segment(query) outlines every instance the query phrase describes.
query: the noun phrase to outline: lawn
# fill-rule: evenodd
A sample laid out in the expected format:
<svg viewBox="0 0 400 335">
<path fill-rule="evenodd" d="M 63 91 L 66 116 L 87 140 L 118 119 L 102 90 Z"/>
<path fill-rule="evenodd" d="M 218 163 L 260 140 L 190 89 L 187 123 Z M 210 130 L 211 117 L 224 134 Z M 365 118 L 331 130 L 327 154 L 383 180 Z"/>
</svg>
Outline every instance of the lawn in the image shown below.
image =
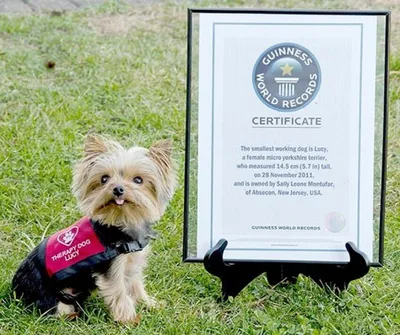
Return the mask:
<svg viewBox="0 0 400 335">
<path fill-rule="evenodd" d="M 305 277 L 301 277 L 296 285 L 271 288 L 263 275 L 259 277 L 235 299 L 223 304 L 216 302 L 220 288 L 218 280 L 207 273 L 200 264 L 182 264 L 184 135 L 185 131 L 186 39 L 186 8 L 194 4 L 150 4 L 131 9 L 122 5 L 111 2 L 97 8 L 73 13 L 49 13 L 41 15 L 13 16 L 0 15 L 0 268 L 0 334 L 301 334 L 400 334 L 400 222 L 399 218 L 400 182 L 400 134 L 398 124 L 400 105 L 400 57 L 396 35 L 392 47 L 391 64 L 389 156 L 385 248 L 385 267 L 371 270 L 366 277 L 351 284 L 349 290 L 338 296 L 327 293 Z M 80 216 L 70 190 L 72 164 L 81 156 L 83 139 L 88 131 L 111 135 L 126 145 L 138 144 L 147 146 L 157 139 L 172 138 L 175 144 L 175 154 L 179 164 L 179 186 L 165 216 L 156 226 L 160 237 L 154 242 L 147 272 L 147 287 L 150 294 L 164 303 L 158 310 L 146 311 L 139 306 L 143 321 L 136 327 L 123 326 L 113 322 L 101 300 L 94 295 L 88 300 L 83 317 L 72 322 L 28 312 L 12 298 L 10 283 L 16 268 L 31 248 L 45 236 L 75 222 Z M 343 3 L 339 1 L 219 1 L 218 7 L 234 6 L 272 8 L 348 8 L 358 6 L 371 9 L 373 1 Z M 382 0 L 374 7 L 399 9 L 394 0 Z M 216 2 L 196 2 L 195 7 L 215 6 Z M 398 16 L 393 19 L 393 36 L 398 28 Z"/>
</svg>

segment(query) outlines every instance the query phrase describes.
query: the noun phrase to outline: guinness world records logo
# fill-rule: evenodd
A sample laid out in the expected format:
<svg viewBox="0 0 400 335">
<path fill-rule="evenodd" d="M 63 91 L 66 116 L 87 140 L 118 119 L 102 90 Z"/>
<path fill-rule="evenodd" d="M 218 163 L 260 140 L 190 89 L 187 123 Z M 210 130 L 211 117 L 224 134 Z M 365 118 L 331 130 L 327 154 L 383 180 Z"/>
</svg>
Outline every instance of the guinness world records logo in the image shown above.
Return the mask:
<svg viewBox="0 0 400 335">
<path fill-rule="evenodd" d="M 315 56 L 309 50 L 302 46 L 294 43 L 283 43 L 272 46 L 262 53 L 255 64 L 253 71 L 253 84 L 256 94 L 263 103 L 269 107 L 280 112 L 292 112 L 303 108 L 309 104 L 315 97 L 319 91 L 321 80 L 321 72 L 319 64 Z"/>
</svg>

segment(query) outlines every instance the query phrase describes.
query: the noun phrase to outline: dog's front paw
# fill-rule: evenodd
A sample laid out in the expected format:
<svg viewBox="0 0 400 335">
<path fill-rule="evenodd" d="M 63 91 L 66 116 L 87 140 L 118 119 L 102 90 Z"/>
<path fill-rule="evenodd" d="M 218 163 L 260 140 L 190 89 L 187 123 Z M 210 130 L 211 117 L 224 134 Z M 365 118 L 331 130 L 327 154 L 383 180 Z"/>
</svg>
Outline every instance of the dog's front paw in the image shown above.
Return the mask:
<svg viewBox="0 0 400 335">
<path fill-rule="evenodd" d="M 163 301 L 159 301 L 152 297 L 146 297 L 143 301 L 146 309 L 157 309 L 165 307 L 165 302 Z"/>
<path fill-rule="evenodd" d="M 78 316 L 78 314 L 75 309 L 74 305 L 66 304 L 59 302 L 57 306 L 56 315 L 57 317 L 64 318 L 68 320 L 73 320 L 77 318 Z"/>
<path fill-rule="evenodd" d="M 136 313 L 135 309 L 135 305 L 132 299 L 126 297 L 123 299 L 119 299 L 113 302 L 110 307 L 110 310 L 114 320 L 116 322 L 128 325 L 137 325 L 140 321 L 140 315 Z"/>
<path fill-rule="evenodd" d="M 128 317 L 114 317 L 114 321 L 125 325 L 129 325 L 136 326 L 140 324 L 141 318 L 141 314 L 136 314 L 135 312 L 135 315 Z"/>
</svg>

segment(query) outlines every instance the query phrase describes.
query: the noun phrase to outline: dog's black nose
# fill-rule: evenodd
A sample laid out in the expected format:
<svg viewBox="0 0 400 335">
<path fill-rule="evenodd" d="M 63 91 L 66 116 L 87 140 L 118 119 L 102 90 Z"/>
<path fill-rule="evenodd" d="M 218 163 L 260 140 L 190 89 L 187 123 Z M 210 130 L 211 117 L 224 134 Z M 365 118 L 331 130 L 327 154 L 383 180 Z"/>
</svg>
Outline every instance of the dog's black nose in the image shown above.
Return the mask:
<svg viewBox="0 0 400 335">
<path fill-rule="evenodd" d="M 124 194 L 124 188 L 122 186 L 118 186 L 113 189 L 113 194 L 117 196 L 120 196 Z"/>
</svg>

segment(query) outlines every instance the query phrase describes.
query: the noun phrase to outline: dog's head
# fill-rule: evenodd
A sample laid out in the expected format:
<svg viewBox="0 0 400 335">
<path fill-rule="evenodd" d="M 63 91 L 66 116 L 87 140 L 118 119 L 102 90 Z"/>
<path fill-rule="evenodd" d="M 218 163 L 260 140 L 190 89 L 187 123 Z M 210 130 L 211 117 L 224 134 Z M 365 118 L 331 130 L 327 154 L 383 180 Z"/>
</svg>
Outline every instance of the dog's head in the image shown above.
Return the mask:
<svg viewBox="0 0 400 335">
<path fill-rule="evenodd" d="M 171 157 L 172 147 L 171 141 L 167 140 L 154 143 L 150 148 L 134 147 L 126 149 L 116 142 L 98 135 L 88 135 L 85 142 L 84 158 L 77 163 L 74 170 L 72 189 L 84 214 L 95 220 L 107 225 L 114 225 L 123 228 L 127 228 L 146 223 L 151 223 L 159 220 L 173 194 L 175 183 L 175 168 Z"/>
</svg>

